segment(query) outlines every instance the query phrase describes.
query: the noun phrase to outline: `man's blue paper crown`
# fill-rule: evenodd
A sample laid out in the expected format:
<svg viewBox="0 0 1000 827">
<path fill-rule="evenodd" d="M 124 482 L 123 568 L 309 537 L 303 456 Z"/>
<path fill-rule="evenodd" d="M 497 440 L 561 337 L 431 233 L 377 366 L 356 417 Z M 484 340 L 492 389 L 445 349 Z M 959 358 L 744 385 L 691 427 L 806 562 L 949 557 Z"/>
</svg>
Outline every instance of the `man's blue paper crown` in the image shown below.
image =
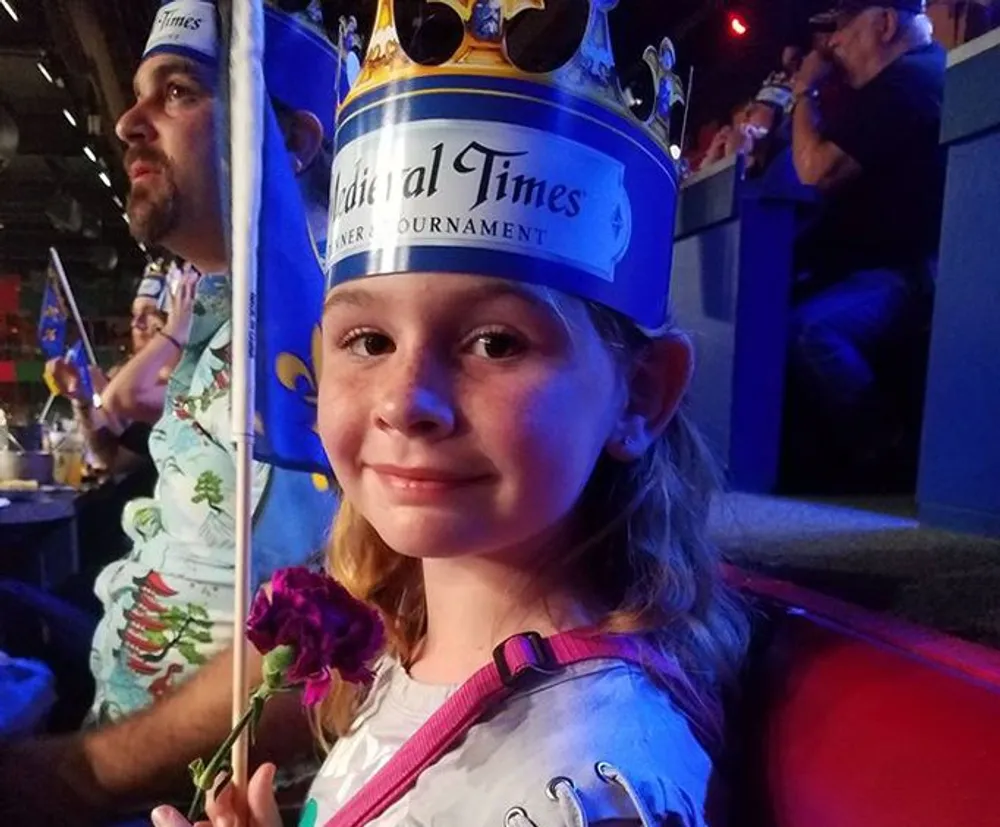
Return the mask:
<svg viewBox="0 0 1000 827">
<path fill-rule="evenodd" d="M 618 0 L 591 0 L 586 31 L 570 61 L 550 72 L 532 73 L 515 66 L 505 45 L 508 23 L 522 13 L 545 9 L 545 0 L 435 0 L 455 12 L 463 24 L 463 39 L 454 54 L 438 65 L 417 64 L 401 44 L 391 0 L 378 0 L 375 23 L 360 74 L 338 112 L 327 262 L 328 286 L 367 276 L 403 272 L 456 272 L 499 277 L 547 286 L 610 306 L 652 331 L 666 324 L 677 174 L 669 153 L 669 108 L 678 98 L 670 41 L 646 52 L 654 98 L 644 121 L 632 114 L 633 97 L 619 82 L 611 46 L 608 15 Z M 341 29 L 355 31 L 353 20 Z"/>
<path fill-rule="evenodd" d="M 165 309 L 167 296 L 167 274 L 170 266 L 163 258 L 149 262 L 144 269 L 143 275 L 136 290 L 136 298 L 148 298 L 156 302 L 157 308 L 161 311 Z"/>
<path fill-rule="evenodd" d="M 337 80 L 341 65 L 334 45 L 329 42 L 316 22 L 319 18 L 318 3 L 314 0 L 305 12 L 292 14 L 269 7 L 265 7 L 265 42 L 264 65 L 265 84 L 269 94 L 293 109 L 312 112 L 320 121 L 327 136 L 332 135 L 338 92 L 346 93 L 346 84 L 339 91 Z M 219 42 L 215 3 L 204 0 L 171 0 L 162 5 L 157 14 L 143 55 L 144 59 L 160 52 L 179 54 L 214 67 L 219 59 Z"/>
<path fill-rule="evenodd" d="M 791 79 L 783 72 L 778 71 L 769 75 L 755 97 L 755 101 L 769 104 L 784 112 L 789 112 L 794 101 Z"/>
</svg>

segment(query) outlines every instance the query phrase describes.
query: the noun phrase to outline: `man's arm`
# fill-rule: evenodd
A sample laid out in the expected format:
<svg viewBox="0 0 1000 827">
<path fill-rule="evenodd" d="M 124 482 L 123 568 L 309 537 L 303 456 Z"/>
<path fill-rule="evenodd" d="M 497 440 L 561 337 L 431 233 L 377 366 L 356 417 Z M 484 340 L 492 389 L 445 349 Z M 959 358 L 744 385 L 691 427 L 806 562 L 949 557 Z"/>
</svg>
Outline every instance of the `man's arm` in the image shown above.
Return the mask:
<svg viewBox="0 0 1000 827">
<path fill-rule="evenodd" d="M 107 411 L 93 408 L 89 402 L 73 399 L 74 414 L 84 438 L 93 455 L 107 472 L 112 474 L 125 473 L 142 464 L 142 458 L 120 444 L 119 438 L 123 429 L 120 423 L 114 421 Z"/>
<path fill-rule="evenodd" d="M 112 725 L 69 736 L 31 741 L 0 748 L 0 825 L 97 825 L 117 814 L 133 813 L 157 802 L 186 797 L 192 790 L 186 767 L 194 758 L 209 758 L 230 731 L 232 650 L 221 653 L 172 693 L 149 708 Z M 313 737 L 298 692 L 274 696 L 267 704 L 251 759 L 255 764 L 267 760 L 280 765 L 312 753 Z M 253 688 L 261 682 L 261 656 L 252 648 L 247 658 Z"/>
<path fill-rule="evenodd" d="M 101 397 L 111 416 L 130 421 L 141 421 L 154 424 L 163 413 L 166 391 L 166 383 L 163 377 L 176 366 L 189 339 L 192 326 L 197 287 L 200 277 L 195 271 L 184 272 L 171 293 L 167 322 L 160 335 L 156 335 L 124 365 Z"/>
<path fill-rule="evenodd" d="M 861 173 L 861 165 L 836 143 L 823 137 L 820 130 L 820 114 L 816 98 L 818 89 L 830 78 L 833 67 L 829 59 L 819 51 L 812 51 L 804 60 L 793 80 L 793 90 L 795 101 L 792 116 L 792 156 L 797 175 L 802 184 L 815 187 L 824 192 L 829 192 Z"/>
<path fill-rule="evenodd" d="M 819 118 L 817 103 L 813 95 L 806 91 L 798 95 L 793 114 L 792 145 L 793 161 L 798 177 L 802 184 L 815 187 L 824 192 L 831 191 L 860 174 L 862 169 L 859 163 L 832 141 L 823 139 L 818 128 Z"/>
<path fill-rule="evenodd" d="M 121 420 L 155 423 L 162 415 L 166 392 L 166 385 L 162 380 L 162 373 L 176 364 L 181 354 L 178 344 L 166 336 L 154 336 L 143 349 L 129 360 L 109 383 L 107 389 L 101 394 L 102 406 L 113 416 Z"/>
</svg>

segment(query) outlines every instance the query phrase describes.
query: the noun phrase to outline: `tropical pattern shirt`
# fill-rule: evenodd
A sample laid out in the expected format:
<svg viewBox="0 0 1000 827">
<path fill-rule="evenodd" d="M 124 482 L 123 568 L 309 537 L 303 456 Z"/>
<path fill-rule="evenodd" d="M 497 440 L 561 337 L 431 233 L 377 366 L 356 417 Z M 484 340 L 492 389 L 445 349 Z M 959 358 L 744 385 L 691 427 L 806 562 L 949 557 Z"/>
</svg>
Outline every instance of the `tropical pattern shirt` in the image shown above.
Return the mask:
<svg viewBox="0 0 1000 827">
<path fill-rule="evenodd" d="M 92 644 L 91 665 L 97 688 L 90 722 L 113 720 L 145 706 L 185 679 L 233 641 L 235 575 L 236 455 L 232 437 L 230 393 L 232 336 L 228 277 L 205 277 L 199 285 L 191 340 L 169 383 L 163 415 L 150 434 L 149 449 L 159 475 L 154 497 L 131 501 L 123 513 L 123 528 L 134 544 L 129 555 L 103 569 L 94 588 L 105 610 Z M 333 517 L 335 500 L 326 478 L 253 463 L 253 533 L 251 569 L 255 588 L 280 567 L 306 563 L 320 555 Z"/>
</svg>

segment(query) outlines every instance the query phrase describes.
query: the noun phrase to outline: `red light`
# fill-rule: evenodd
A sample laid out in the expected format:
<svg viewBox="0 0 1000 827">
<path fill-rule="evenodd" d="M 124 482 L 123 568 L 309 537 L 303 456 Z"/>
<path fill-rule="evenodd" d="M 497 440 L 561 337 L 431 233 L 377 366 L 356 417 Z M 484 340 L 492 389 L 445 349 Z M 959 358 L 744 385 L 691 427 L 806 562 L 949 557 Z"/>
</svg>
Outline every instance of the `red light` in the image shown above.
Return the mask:
<svg viewBox="0 0 1000 827">
<path fill-rule="evenodd" d="M 748 26 L 743 18 L 737 14 L 731 14 L 729 17 L 729 27 L 732 34 L 738 37 L 742 37 L 748 33 Z"/>
</svg>

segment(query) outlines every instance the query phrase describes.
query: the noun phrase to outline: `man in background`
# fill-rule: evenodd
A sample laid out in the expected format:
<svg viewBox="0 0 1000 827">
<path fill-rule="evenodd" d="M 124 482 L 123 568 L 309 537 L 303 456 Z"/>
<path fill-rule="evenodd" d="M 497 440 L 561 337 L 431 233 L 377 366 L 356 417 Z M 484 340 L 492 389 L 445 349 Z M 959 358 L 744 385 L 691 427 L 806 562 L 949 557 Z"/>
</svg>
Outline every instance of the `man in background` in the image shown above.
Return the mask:
<svg viewBox="0 0 1000 827">
<path fill-rule="evenodd" d="M 842 458 L 832 484 L 871 479 L 902 441 L 900 401 L 881 376 L 904 369 L 918 375 L 922 368 L 912 362 L 927 358 L 920 336 L 928 326 L 942 210 L 945 158 L 939 143 L 945 52 L 934 42 L 922 0 L 845 0 L 831 13 L 836 24 L 825 51 L 811 51 L 794 79 L 792 142 L 794 167 L 802 183 L 817 188 L 826 198 L 819 220 L 800 237 L 795 254 L 800 280 L 795 286 L 789 344 L 790 423 L 786 430 L 799 436 L 791 477 Z M 838 77 L 849 87 L 847 99 L 831 114 L 821 104 L 824 86 Z M 903 407 L 920 403 L 902 400 Z"/>
<path fill-rule="evenodd" d="M 92 666 L 98 690 L 86 732 L 0 748 L 0 824 L 99 824 L 185 789 L 186 766 L 193 758 L 210 754 L 230 730 L 234 575 L 235 455 L 230 423 L 232 322 L 225 234 L 219 193 L 220 157 L 217 134 L 219 46 L 212 3 L 178 0 L 161 8 L 134 80 L 136 102 L 117 123 L 131 185 L 128 209 L 132 233 L 147 244 L 163 246 L 204 274 L 199 282 L 193 322 L 183 336 L 157 334 L 145 347 L 180 356 L 168 388 L 164 414 L 153 429 L 149 445 L 160 476 L 155 496 L 129 504 L 124 527 L 135 543 L 131 555 L 104 570 L 96 586 L 105 614 L 94 640 Z M 308 220 L 317 243 L 325 237 L 332 133 L 338 74 L 336 53 L 309 15 L 294 17 L 269 7 L 266 11 L 265 81 L 281 127 L 289 166 L 298 179 Z M 258 584 L 279 567 L 310 562 L 322 549 L 336 503 L 312 475 L 256 464 L 253 473 L 254 534 L 251 570 Z M 287 761 L 312 739 L 298 697 L 277 697 L 264 717 L 257 746 L 267 755 Z M 260 683 L 260 658 L 251 652 L 248 664 L 252 683 Z M 200 25 L 178 32 L 167 24 L 176 19 L 197 19 Z"/>
</svg>

